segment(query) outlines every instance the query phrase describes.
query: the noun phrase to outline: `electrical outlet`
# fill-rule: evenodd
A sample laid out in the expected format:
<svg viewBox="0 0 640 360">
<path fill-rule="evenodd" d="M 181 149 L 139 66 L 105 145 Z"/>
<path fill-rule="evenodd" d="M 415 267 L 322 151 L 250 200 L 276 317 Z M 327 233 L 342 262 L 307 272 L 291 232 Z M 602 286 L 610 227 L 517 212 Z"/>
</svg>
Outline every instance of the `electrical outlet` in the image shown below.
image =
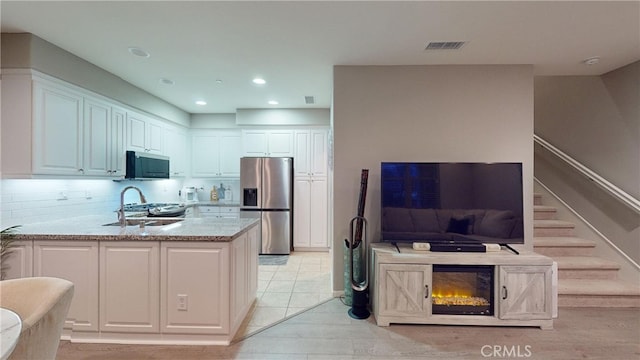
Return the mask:
<svg viewBox="0 0 640 360">
<path fill-rule="evenodd" d="M 90 199 L 92 198 L 92 194 L 90 190 L 86 190 L 85 193 L 85 197 L 86 199 Z"/>
<path fill-rule="evenodd" d="M 68 199 L 67 192 L 63 190 L 59 191 L 57 199 L 60 200 L 66 200 Z"/>
<path fill-rule="evenodd" d="M 188 307 L 188 296 L 184 294 L 178 294 L 177 297 L 177 310 L 183 311 L 187 311 Z"/>
</svg>

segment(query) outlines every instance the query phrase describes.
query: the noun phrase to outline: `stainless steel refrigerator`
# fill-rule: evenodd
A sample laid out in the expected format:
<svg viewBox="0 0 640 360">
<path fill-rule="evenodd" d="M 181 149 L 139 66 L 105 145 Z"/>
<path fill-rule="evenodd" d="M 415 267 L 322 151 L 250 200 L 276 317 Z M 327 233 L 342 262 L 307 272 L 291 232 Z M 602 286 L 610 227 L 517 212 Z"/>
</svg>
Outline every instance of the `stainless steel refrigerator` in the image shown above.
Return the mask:
<svg viewBox="0 0 640 360">
<path fill-rule="evenodd" d="M 289 254 L 292 247 L 293 207 L 293 158 L 257 157 L 242 157 L 241 162 L 240 179 L 241 193 L 241 218 L 254 217 L 260 219 L 261 233 L 261 247 L 260 254 Z"/>
</svg>

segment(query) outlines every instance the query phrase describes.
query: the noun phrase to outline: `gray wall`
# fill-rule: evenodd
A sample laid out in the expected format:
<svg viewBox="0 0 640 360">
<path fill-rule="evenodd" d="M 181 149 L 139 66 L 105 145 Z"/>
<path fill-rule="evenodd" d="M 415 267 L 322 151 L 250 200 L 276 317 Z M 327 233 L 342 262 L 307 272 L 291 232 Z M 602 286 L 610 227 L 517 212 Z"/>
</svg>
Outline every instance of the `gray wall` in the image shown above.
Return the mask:
<svg viewBox="0 0 640 360">
<path fill-rule="evenodd" d="M 116 76 L 32 34 L 23 33 L 19 34 L 9 33 L 2 33 L 1 42 L 1 68 L 31 68 L 92 91 L 130 106 L 184 126 L 190 126 L 188 113 L 138 88 Z"/>
<path fill-rule="evenodd" d="M 348 221 L 356 215 L 361 169 L 370 169 L 365 217 L 369 220 L 369 230 L 372 240 L 377 241 L 380 236 L 380 161 L 449 161 L 453 162 L 500 161 L 523 163 L 525 240 L 525 248 L 532 248 L 533 222 L 533 75 L 531 66 L 335 66 L 334 71 L 333 118 L 334 143 L 333 162 L 333 227 L 334 291 L 343 290 L 343 258 L 344 240 L 348 235 Z"/>
<path fill-rule="evenodd" d="M 640 199 L 640 81 L 640 61 L 600 76 L 535 77 L 535 133 L 540 136 L 618 187 L 635 197 Z M 547 152 L 536 146 L 535 155 L 535 176 L 594 226 L 635 262 L 640 262 L 640 215 L 635 213 Z"/>
</svg>

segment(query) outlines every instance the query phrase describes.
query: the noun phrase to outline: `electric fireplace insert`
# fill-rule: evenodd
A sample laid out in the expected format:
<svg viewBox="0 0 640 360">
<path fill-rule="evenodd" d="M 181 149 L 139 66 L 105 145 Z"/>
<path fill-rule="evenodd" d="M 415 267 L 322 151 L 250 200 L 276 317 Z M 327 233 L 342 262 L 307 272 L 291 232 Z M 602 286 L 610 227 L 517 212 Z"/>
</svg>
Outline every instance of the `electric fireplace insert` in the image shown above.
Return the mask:
<svg viewBox="0 0 640 360">
<path fill-rule="evenodd" d="M 494 312 L 494 266 L 486 265 L 433 265 L 432 272 L 432 314 L 457 315 L 481 315 L 492 316 Z"/>
</svg>

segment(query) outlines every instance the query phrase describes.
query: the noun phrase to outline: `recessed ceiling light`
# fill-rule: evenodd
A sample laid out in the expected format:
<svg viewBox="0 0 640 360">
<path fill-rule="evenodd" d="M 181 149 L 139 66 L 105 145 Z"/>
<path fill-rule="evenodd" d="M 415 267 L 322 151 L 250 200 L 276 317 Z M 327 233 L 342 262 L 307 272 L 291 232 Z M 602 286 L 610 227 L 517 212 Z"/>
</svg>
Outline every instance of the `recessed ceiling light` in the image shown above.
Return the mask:
<svg viewBox="0 0 640 360">
<path fill-rule="evenodd" d="M 266 84 L 266 81 L 264 79 L 260 78 L 255 78 L 252 80 L 254 84 L 262 85 Z"/>
<path fill-rule="evenodd" d="M 162 84 L 167 85 L 174 85 L 175 83 L 174 81 L 166 78 L 162 78 L 158 81 Z"/>
<path fill-rule="evenodd" d="M 585 59 L 583 62 L 584 64 L 589 65 L 595 65 L 599 63 L 600 62 L 600 58 L 598 57 L 590 57 L 592 58 Z"/>
<path fill-rule="evenodd" d="M 150 54 L 144 50 L 138 47 L 129 47 L 128 50 L 131 54 L 138 56 L 147 58 L 150 57 Z"/>
<path fill-rule="evenodd" d="M 203 106 L 208 104 L 207 103 L 207 102 L 202 100 L 199 100 L 194 103 L 197 105 Z"/>
<path fill-rule="evenodd" d="M 269 102 L 268 100 L 268 104 L 273 105 L 278 105 L 279 103 L 279 102 L 274 100 L 270 100 Z"/>
</svg>

